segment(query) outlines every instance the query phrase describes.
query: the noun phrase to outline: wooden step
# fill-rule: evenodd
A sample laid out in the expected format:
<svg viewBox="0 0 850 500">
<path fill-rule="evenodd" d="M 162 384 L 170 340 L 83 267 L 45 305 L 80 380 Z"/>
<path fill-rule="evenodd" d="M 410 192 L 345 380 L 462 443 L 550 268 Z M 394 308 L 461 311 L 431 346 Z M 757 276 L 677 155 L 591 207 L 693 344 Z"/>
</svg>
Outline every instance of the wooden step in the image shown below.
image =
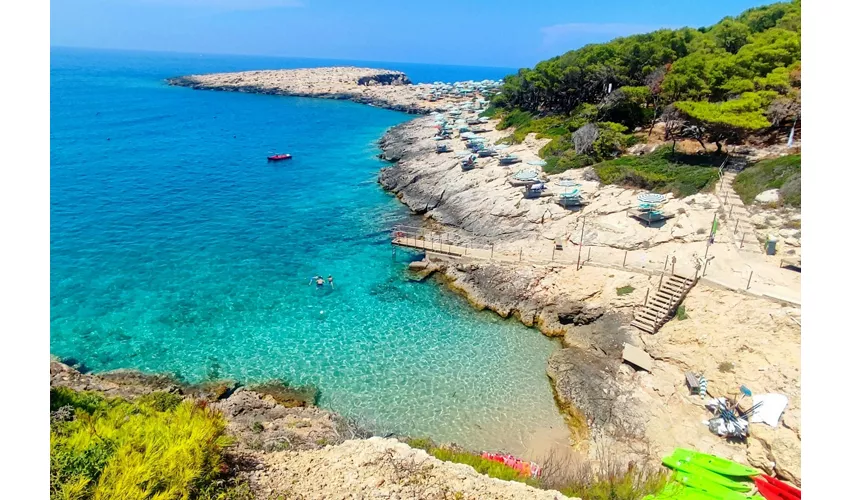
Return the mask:
<svg viewBox="0 0 850 500">
<path fill-rule="evenodd" d="M 645 318 L 654 322 L 656 317 L 660 319 L 664 317 L 669 314 L 669 311 L 665 311 L 660 309 L 656 309 L 654 310 L 648 310 L 642 311 L 636 314 L 635 313 L 635 317 L 640 317 Z"/>
<path fill-rule="evenodd" d="M 654 318 L 649 318 L 642 316 L 635 316 L 634 321 L 636 321 L 644 324 L 648 326 L 653 326 L 655 323 Z"/>
<path fill-rule="evenodd" d="M 651 306 L 655 306 L 657 308 L 663 309 L 667 309 L 671 308 L 677 304 L 679 300 L 655 299 L 651 299 L 647 305 L 647 307 Z"/>
<path fill-rule="evenodd" d="M 640 321 L 648 325 L 657 325 L 659 326 L 665 322 L 670 316 L 667 314 L 660 314 L 656 315 L 652 314 L 653 315 L 639 315 L 635 316 L 635 320 Z"/>
<path fill-rule="evenodd" d="M 682 287 L 665 284 L 661 287 L 660 291 L 666 292 L 670 295 L 675 296 L 680 296 L 684 291 Z"/>
<path fill-rule="evenodd" d="M 644 317 L 649 319 L 653 319 L 657 316 L 659 318 L 666 316 L 670 312 L 659 309 L 652 309 L 648 310 L 641 311 L 634 316 L 637 317 Z"/>
<path fill-rule="evenodd" d="M 674 300 L 662 299 L 655 298 L 650 300 L 645 307 L 652 309 L 662 309 L 660 310 L 668 309 L 672 307 L 678 302 Z"/>
<path fill-rule="evenodd" d="M 631 325 L 635 328 L 648 333 L 653 334 L 655 333 L 655 328 L 650 326 L 635 322 L 632 322 Z"/>
<path fill-rule="evenodd" d="M 643 325 L 647 327 L 655 328 L 656 324 L 658 328 L 666 322 L 660 318 L 657 322 L 653 319 L 636 318 L 634 321 Z"/>
</svg>

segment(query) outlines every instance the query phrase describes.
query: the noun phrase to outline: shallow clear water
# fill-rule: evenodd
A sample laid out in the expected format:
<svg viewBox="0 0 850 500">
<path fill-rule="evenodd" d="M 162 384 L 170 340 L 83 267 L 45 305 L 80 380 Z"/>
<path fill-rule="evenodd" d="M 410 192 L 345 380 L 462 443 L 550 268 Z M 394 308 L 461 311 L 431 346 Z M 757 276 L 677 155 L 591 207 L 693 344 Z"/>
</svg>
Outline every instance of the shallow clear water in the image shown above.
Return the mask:
<svg viewBox="0 0 850 500">
<path fill-rule="evenodd" d="M 276 378 L 320 387 L 322 406 L 365 418 L 400 433 L 431 436 L 475 447 L 512 449 L 534 429 L 562 426 L 545 373 L 545 360 L 555 346 L 535 330 L 471 309 L 464 301 L 432 282 L 416 283 L 405 280 L 405 253 L 393 260 L 387 238 L 392 225 L 409 217 L 407 210 L 377 185 L 376 141 L 387 128 L 411 118 L 407 115 L 346 102 L 200 91 L 165 86 L 162 78 L 187 73 L 270 67 L 266 60 L 246 58 L 195 58 L 191 56 L 54 50 L 51 61 L 51 353 L 81 361 L 93 371 L 122 368 L 173 372 L 190 381 L 223 376 L 247 382 Z M 313 274 L 334 275 L 337 289 L 318 290 L 306 283 Z M 264 158 L 269 150 L 293 153 L 293 161 L 269 165 Z M 429 77 L 439 80 L 439 70 L 430 66 Z"/>
</svg>

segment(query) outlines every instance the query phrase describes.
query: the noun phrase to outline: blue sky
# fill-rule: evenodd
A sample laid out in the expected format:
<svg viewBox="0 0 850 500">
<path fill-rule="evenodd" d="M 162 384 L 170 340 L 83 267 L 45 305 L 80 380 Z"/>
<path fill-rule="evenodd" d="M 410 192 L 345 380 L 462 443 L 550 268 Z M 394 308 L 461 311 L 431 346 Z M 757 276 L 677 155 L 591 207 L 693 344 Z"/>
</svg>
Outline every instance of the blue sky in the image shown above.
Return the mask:
<svg viewBox="0 0 850 500">
<path fill-rule="evenodd" d="M 727 15 L 736 15 L 747 8 L 771 2 L 736 0 L 692 1 L 686 0 L 619 0 L 599 1 L 553 0 L 533 1 L 511 0 L 465 0 L 427 2 L 415 0 L 51 0 L 51 46 L 61 46 L 205 53 L 239 54 L 508 67 L 532 66 L 537 62 L 585 44 L 666 27 L 711 25 Z"/>
</svg>

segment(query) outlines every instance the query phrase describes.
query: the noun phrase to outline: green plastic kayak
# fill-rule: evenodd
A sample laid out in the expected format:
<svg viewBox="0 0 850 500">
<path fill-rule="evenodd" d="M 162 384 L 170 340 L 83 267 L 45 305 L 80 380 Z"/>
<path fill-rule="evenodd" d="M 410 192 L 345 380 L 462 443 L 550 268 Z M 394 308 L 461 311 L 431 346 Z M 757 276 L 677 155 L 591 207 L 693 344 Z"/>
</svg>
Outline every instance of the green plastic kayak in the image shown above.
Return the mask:
<svg viewBox="0 0 850 500">
<path fill-rule="evenodd" d="M 681 461 L 693 464 L 713 472 L 727 476 L 742 477 L 756 476 L 761 474 L 761 472 L 753 468 L 712 455 L 702 453 L 692 450 L 677 447 L 672 456 Z"/>
<path fill-rule="evenodd" d="M 662 459 L 662 463 L 671 469 L 681 471 L 693 476 L 700 477 L 734 491 L 748 492 L 753 489 L 753 483 L 748 480 L 739 481 L 712 471 L 701 467 L 693 462 L 687 461 L 680 458 L 675 454 Z"/>
<path fill-rule="evenodd" d="M 680 471 L 676 471 L 675 476 L 675 481 L 694 489 L 707 494 L 710 496 L 719 500 L 749 500 L 749 497 L 740 492 L 731 490 L 704 478 L 698 475 L 693 475 Z"/>
<path fill-rule="evenodd" d="M 642 500 L 720 500 L 715 496 L 693 488 L 687 487 L 681 483 L 671 482 L 666 485 L 661 491 L 653 495 L 644 496 Z"/>
</svg>

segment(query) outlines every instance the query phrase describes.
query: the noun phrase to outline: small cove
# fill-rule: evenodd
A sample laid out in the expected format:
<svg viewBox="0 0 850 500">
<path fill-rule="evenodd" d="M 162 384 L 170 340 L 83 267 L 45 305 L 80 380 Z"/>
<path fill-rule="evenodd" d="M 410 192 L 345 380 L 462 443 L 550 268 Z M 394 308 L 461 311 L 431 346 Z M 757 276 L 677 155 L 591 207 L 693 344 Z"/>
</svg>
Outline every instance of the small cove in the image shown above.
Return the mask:
<svg viewBox="0 0 850 500">
<path fill-rule="evenodd" d="M 393 224 L 409 219 L 409 211 L 374 182 L 381 163 L 375 143 L 387 128 L 410 119 L 407 115 L 346 102 L 192 90 L 165 86 L 162 79 L 181 74 L 284 66 L 264 60 L 56 50 L 51 53 L 51 353 L 80 360 L 95 371 L 125 368 L 174 373 L 191 382 L 218 376 L 248 382 L 278 378 L 321 388 L 321 406 L 371 421 L 402 434 L 423 435 L 472 447 L 515 451 L 537 430 L 562 426 L 545 373 L 545 361 L 557 344 L 517 322 L 473 310 L 465 301 L 431 282 L 406 281 L 404 253 L 392 260 L 387 234 Z M 334 275 L 337 288 L 318 290 L 306 284 L 313 274 Z M 462 70 L 429 67 L 427 78 L 464 79 Z M 293 153 L 295 160 L 279 165 L 264 162 L 270 150 Z M 497 78 L 502 75 L 478 74 L 480 67 L 464 78 Z M 291 60 L 288 67 L 309 66 L 302 60 Z"/>
</svg>

